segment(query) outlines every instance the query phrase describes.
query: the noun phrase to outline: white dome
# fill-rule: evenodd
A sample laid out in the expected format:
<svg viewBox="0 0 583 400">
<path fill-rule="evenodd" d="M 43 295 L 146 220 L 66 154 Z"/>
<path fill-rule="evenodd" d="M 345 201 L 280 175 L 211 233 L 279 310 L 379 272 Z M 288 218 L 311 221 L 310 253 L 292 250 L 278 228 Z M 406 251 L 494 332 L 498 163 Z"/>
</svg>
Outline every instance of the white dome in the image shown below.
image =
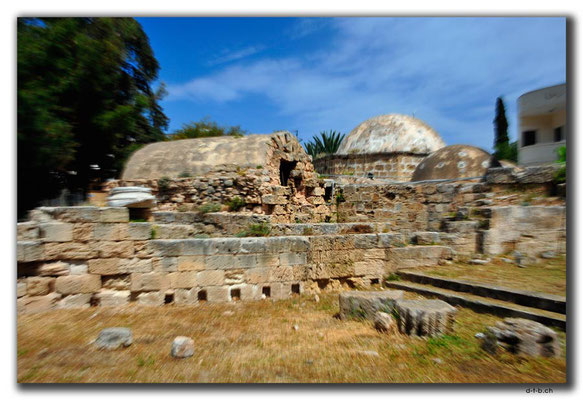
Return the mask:
<svg viewBox="0 0 583 400">
<path fill-rule="evenodd" d="M 417 154 L 429 154 L 445 146 L 444 142 L 437 132 L 424 122 L 416 118 L 399 114 L 389 114 L 374 117 L 365 121 L 352 130 L 343 140 L 336 154 L 364 154 L 401 152 Z"/>
</svg>

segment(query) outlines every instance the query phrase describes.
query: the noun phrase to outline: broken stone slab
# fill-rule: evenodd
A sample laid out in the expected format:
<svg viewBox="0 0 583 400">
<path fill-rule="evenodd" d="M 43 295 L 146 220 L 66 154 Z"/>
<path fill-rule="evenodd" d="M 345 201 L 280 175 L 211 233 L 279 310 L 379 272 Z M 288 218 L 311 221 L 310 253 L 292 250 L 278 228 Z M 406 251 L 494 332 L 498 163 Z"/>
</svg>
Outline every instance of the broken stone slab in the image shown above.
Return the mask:
<svg viewBox="0 0 583 400">
<path fill-rule="evenodd" d="M 132 333 L 131 329 L 122 327 L 104 328 L 99 334 L 95 342 L 96 347 L 99 349 L 113 350 L 122 347 L 127 347 L 131 345 L 133 340 Z"/>
<path fill-rule="evenodd" d="M 374 324 L 376 329 L 381 332 L 390 332 L 396 324 L 390 314 L 380 311 L 376 311 L 374 318 Z"/>
<path fill-rule="evenodd" d="M 541 258 L 546 259 L 552 259 L 557 257 L 557 254 L 553 251 L 545 251 L 540 254 L 540 256 Z"/>
<path fill-rule="evenodd" d="M 514 354 L 522 354 L 531 356 L 554 357 L 560 357 L 561 351 L 560 344 L 556 332 L 542 324 L 535 321 L 519 318 L 506 318 L 502 321 L 497 322 L 494 327 L 488 327 L 483 335 L 477 336 L 482 342 L 482 348 L 491 353 L 495 353 L 499 346 Z"/>
<path fill-rule="evenodd" d="M 469 264 L 478 265 L 485 265 L 489 263 L 490 261 L 490 259 L 482 260 L 484 259 L 472 259 L 468 261 Z"/>
<path fill-rule="evenodd" d="M 194 343 L 193 339 L 187 337 L 181 336 L 177 336 L 174 340 L 172 344 L 171 352 L 171 356 L 175 358 L 185 358 L 193 356 L 194 352 Z"/>
<path fill-rule="evenodd" d="M 146 208 L 153 208 L 156 204 L 156 197 L 151 192 L 151 188 L 141 187 L 116 187 L 111 190 L 110 195 L 107 200 L 110 207 Z"/>
<path fill-rule="evenodd" d="M 339 297 L 340 313 L 341 319 L 350 319 L 354 318 L 361 319 L 374 319 L 376 311 L 381 311 L 391 314 L 395 307 L 396 301 L 403 298 L 403 291 L 399 290 L 386 290 L 384 291 L 352 291 L 340 293 Z"/>
<path fill-rule="evenodd" d="M 439 336 L 453 332 L 453 327 L 455 322 L 456 308 L 441 300 L 397 300 L 396 309 L 398 317 L 398 326 L 400 332 L 408 335 L 434 337 Z"/>
</svg>

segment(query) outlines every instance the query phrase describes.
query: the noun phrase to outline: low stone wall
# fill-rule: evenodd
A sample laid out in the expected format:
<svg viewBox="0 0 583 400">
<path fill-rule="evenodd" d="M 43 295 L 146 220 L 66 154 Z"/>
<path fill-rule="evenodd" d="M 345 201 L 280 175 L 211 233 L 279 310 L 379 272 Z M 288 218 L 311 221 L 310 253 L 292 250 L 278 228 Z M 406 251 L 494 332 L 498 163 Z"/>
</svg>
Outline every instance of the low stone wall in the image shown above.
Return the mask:
<svg viewBox="0 0 583 400">
<path fill-rule="evenodd" d="M 377 154 L 354 154 L 344 155 L 334 154 L 315 159 L 313 162 L 316 172 L 323 175 L 343 175 L 366 176 L 371 173 L 377 178 L 382 178 L 389 179 L 401 182 L 409 182 L 418 164 L 424 159 L 426 155 L 422 155 L 407 153 L 379 153 Z"/>
<path fill-rule="evenodd" d="M 415 260 L 422 260 L 419 265 L 434 265 L 455 255 L 445 246 L 419 246 L 419 250 L 410 250 L 405 235 L 389 233 L 333 235 L 191 239 L 157 239 L 151 223 L 130 222 L 127 208 L 65 207 L 35 209 L 31 214 L 31 221 L 18 224 L 17 260 L 18 264 L 18 312 L 37 312 L 57 308 L 87 307 L 91 305 L 118 306 L 134 301 L 144 304 L 159 305 L 166 303 L 195 304 L 201 301 L 215 302 L 239 300 L 256 300 L 265 297 L 280 299 L 302 291 L 315 292 L 327 286 L 366 286 L 381 282 L 383 275 L 399 268 L 415 266 Z"/>
</svg>

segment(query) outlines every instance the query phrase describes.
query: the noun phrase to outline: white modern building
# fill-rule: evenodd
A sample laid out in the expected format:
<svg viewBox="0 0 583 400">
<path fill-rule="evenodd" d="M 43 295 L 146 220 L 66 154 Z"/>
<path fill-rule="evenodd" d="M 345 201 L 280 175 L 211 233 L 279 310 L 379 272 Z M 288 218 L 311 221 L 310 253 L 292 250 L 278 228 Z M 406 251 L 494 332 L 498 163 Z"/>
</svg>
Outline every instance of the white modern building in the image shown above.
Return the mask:
<svg viewBox="0 0 583 400">
<path fill-rule="evenodd" d="M 526 93 L 518 98 L 518 164 L 523 165 L 531 165 L 555 162 L 557 158 L 557 149 L 561 146 L 566 145 L 566 84 L 555 85 Z"/>
</svg>

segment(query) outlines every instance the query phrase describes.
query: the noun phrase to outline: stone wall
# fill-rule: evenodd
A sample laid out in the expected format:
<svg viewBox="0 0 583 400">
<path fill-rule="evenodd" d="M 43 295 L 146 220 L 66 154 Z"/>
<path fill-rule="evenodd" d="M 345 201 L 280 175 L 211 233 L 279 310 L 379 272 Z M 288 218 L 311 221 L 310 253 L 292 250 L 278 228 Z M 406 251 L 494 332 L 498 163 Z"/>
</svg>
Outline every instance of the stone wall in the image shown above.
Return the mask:
<svg viewBox="0 0 583 400">
<path fill-rule="evenodd" d="M 224 211 L 228 210 L 228 203 L 237 197 L 245 203 L 239 211 L 268 215 L 276 222 L 288 222 L 298 220 L 305 222 L 322 222 L 331 214 L 324 198 L 324 181 L 314 178 L 312 173 L 304 176 L 292 170 L 286 187 L 274 181 L 273 170 L 260 167 L 246 169 L 232 166 L 223 166 L 218 170 L 210 172 L 202 176 L 178 178 L 123 180 L 109 181 L 103 189 L 108 192 L 114 187 L 125 186 L 139 186 L 151 188 L 158 201 L 156 211 L 198 212 L 203 206 L 215 205 Z"/>
<path fill-rule="evenodd" d="M 320 174 L 325 175 L 343 175 L 366 176 L 371 173 L 377 178 L 389 179 L 401 182 L 409 182 L 416 167 L 427 155 L 422 155 L 406 153 L 378 153 L 376 154 L 354 154 L 342 155 L 336 154 L 318 158 L 313 161 L 315 170 Z"/>
<path fill-rule="evenodd" d="M 489 229 L 484 232 L 483 245 L 484 253 L 490 255 L 504 254 L 515 250 L 531 258 L 535 258 L 546 252 L 553 252 L 557 254 L 566 254 L 566 206 L 553 206 L 549 207 L 539 206 L 522 207 L 518 206 L 507 206 L 505 207 L 494 207 L 490 208 L 491 215 L 489 219 Z"/>
<path fill-rule="evenodd" d="M 409 250 L 404 235 L 390 233 L 333 235 L 188 239 L 157 239 L 151 222 L 130 222 L 127 208 L 67 207 L 47 208 L 33 210 L 30 221 L 18 224 L 17 260 L 18 264 L 18 312 L 37 312 L 52 309 L 97 306 L 120 306 L 133 301 L 143 304 L 160 305 L 167 303 L 195 304 L 201 301 L 218 302 L 239 300 L 256 300 L 265 297 L 280 299 L 304 291 L 313 292 L 330 285 L 368 286 L 380 282 L 384 275 L 398 268 L 415 266 L 415 259 L 421 260 L 419 265 L 434 265 L 455 255 L 450 248 L 443 246 L 425 246 L 415 251 Z"/>
</svg>

